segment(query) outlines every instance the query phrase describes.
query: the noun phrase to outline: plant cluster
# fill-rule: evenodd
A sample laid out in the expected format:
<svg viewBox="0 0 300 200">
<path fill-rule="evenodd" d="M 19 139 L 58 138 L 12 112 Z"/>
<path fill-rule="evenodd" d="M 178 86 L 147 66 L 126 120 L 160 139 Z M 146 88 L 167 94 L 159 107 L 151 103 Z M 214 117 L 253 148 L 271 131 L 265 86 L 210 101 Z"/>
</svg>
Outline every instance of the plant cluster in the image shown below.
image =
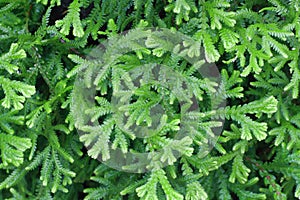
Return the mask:
<svg viewBox="0 0 300 200">
<path fill-rule="evenodd" d="M 248 200 L 257 199 L 300 199 L 300 103 L 299 98 L 300 0 L 196 0 L 0 0 L 0 199 L 22 200 L 27 199 L 83 199 L 87 200 L 98 199 L 116 200 L 123 199 L 175 200 L 234 199 Z M 119 149 L 124 155 L 134 152 L 148 153 L 150 162 L 141 173 L 131 173 L 127 171 L 138 171 L 143 166 L 125 165 L 119 170 L 112 168 L 101 162 L 114 159 L 114 149 Z M 204 77 L 197 72 L 202 65 L 181 59 L 185 57 L 192 59 L 201 56 L 208 63 L 214 63 L 220 72 L 219 81 Z M 167 81 L 163 86 L 159 76 L 154 79 L 156 64 L 167 66 L 174 72 L 167 80 L 175 80 L 177 87 Z M 121 55 L 112 50 L 104 52 L 96 46 L 106 41 L 127 50 Z M 147 137 L 137 137 L 131 126 L 151 127 L 153 123 L 157 125 Z M 147 27 L 157 27 L 167 31 L 165 39 L 148 31 Z M 95 93 L 92 105 L 87 102 L 88 95 L 83 95 L 86 88 L 94 88 Z M 184 110 L 187 133 L 182 137 L 176 137 L 176 133 L 184 127 L 181 114 Z M 155 118 L 150 110 L 159 104 L 165 114 Z M 180 45 L 171 45 L 179 38 L 171 38 L 176 31 L 189 37 L 182 37 Z M 194 97 L 200 110 L 190 111 L 190 97 Z M 133 77 L 142 77 L 140 87 L 136 87 Z M 101 56 L 101 62 L 92 56 L 98 52 Z M 215 140 L 212 136 L 221 129 L 220 136 Z M 146 38 L 143 44 L 133 41 L 140 38 Z M 128 31 L 118 39 L 117 34 Z M 113 103 L 112 96 L 116 97 L 117 103 Z M 76 80 L 82 80 L 78 86 Z M 116 108 L 119 102 L 123 105 Z"/>
</svg>

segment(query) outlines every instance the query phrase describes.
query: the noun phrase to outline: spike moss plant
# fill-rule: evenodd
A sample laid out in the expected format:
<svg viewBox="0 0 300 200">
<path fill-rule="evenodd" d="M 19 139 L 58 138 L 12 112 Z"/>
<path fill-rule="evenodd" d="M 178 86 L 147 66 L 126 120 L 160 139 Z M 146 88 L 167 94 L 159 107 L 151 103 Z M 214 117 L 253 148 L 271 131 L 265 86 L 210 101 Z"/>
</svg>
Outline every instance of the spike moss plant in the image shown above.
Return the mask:
<svg viewBox="0 0 300 200">
<path fill-rule="evenodd" d="M 172 200 L 239 199 L 243 200 L 268 199 L 300 199 L 300 109 L 299 92 L 300 70 L 299 52 L 300 48 L 300 0 L 118 0 L 0 0 L 0 199 L 22 200 L 29 199 L 44 200 L 53 199 L 118 200 L 123 199 Z M 113 149 L 119 149 L 124 156 L 138 152 L 147 153 L 146 159 L 150 160 L 144 171 L 138 171 L 143 167 L 129 164 L 118 170 L 102 162 L 114 159 Z M 118 46 L 126 48 L 130 46 L 140 47 L 120 55 L 116 51 L 104 52 L 99 49 L 103 63 L 93 57 L 93 53 L 104 41 L 114 41 L 115 37 L 125 31 Z M 155 76 L 153 62 L 169 67 L 174 73 L 177 87 L 164 87 L 159 80 L 153 81 L 149 77 Z M 146 27 L 155 27 L 183 34 L 192 40 L 184 40 L 178 45 L 170 46 L 172 35 L 162 38 L 158 35 L 134 31 Z M 199 63 L 188 62 L 181 58 L 185 56 L 192 58 L 200 55 L 208 63 L 207 71 L 213 63 L 217 67 L 219 82 L 198 74 Z M 86 88 L 94 87 L 96 92 L 93 107 L 85 103 L 86 95 L 76 96 L 79 87 L 75 86 L 78 77 Z M 139 125 L 148 127 L 157 124 L 149 136 L 139 137 L 130 127 Z M 181 119 L 182 110 L 187 110 L 185 117 L 189 119 L 184 137 L 175 137 L 184 125 Z M 192 96 L 199 110 L 193 111 L 181 100 Z M 155 118 L 151 110 L 155 105 L 161 105 L 158 110 L 165 113 Z M 145 46 L 140 46 L 131 39 L 146 36 Z M 118 96 L 125 105 L 115 106 L 112 96 Z M 134 84 L 132 76 L 141 77 L 139 89 Z M 215 141 L 209 137 L 220 131 Z M 223 101 L 227 102 L 221 106 L 213 106 Z M 90 121 L 83 117 L 89 115 Z M 98 126 L 91 126 L 96 121 Z"/>
</svg>

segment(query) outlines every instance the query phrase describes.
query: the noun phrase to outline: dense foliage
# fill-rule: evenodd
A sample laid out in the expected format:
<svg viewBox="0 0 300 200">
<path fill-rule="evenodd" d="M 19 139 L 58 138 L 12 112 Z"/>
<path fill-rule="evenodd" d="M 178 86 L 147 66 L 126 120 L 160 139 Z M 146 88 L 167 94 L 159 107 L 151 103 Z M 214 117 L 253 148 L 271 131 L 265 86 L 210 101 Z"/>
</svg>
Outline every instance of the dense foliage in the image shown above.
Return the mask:
<svg viewBox="0 0 300 200">
<path fill-rule="evenodd" d="M 0 199 L 87 199 L 126 199 L 173 200 L 186 199 L 190 200 L 213 199 L 300 199 L 300 103 L 299 98 L 300 0 L 206 0 L 50 0 L 0 0 L 0 195 Z M 121 32 L 146 27 L 159 27 L 177 31 L 191 37 L 195 42 L 184 41 L 185 54 L 190 57 L 203 53 L 207 62 L 216 64 L 221 74 L 219 83 L 195 73 L 197 65 L 182 60 L 168 44 L 157 40 L 153 35 L 148 36 L 147 46 L 135 49 L 121 56 L 116 54 L 116 60 L 99 69 L 99 62 L 86 58 L 96 46 L 109 38 L 113 38 Z M 132 80 L 127 76 L 130 70 L 142 76 L 149 61 L 170 66 L 175 72 L 185 78 L 189 86 L 173 93 L 156 85 L 145 85 L 129 95 L 124 88 L 117 88 L 121 80 L 130 87 Z M 108 147 L 109 141 L 114 148 L 119 147 L 124 154 L 134 151 L 149 152 L 161 151 L 161 156 L 150 156 L 151 164 L 145 173 L 131 173 L 111 168 L 98 160 L 111 160 L 111 152 Z M 121 113 L 126 113 L 127 121 L 122 127 L 142 124 L 151 125 L 151 107 L 159 102 L 167 112 L 158 122 L 159 126 L 149 138 L 136 138 L 134 134 L 119 127 L 111 103 L 112 93 L 120 96 L 129 104 L 120 108 Z M 181 97 L 195 95 L 200 111 L 187 113 L 197 127 L 188 131 L 193 137 L 174 138 L 174 133 L 180 129 L 180 112 L 177 108 Z M 74 97 L 78 97 L 74 85 L 76 78 L 79 74 L 87 86 L 94 85 L 97 91 L 94 107 L 90 108 L 81 103 L 73 105 Z M 204 136 L 217 131 L 221 120 L 225 120 L 220 137 L 212 150 L 207 155 L 201 148 L 210 143 Z M 132 45 L 130 38 L 140 38 L 141 32 L 130 31 L 122 39 L 121 45 Z M 88 115 L 99 124 L 95 127 L 81 124 L 80 113 Z M 226 100 L 227 106 L 213 106 L 213 102 Z M 181 153 L 180 157 L 172 155 L 175 150 Z M 78 134 L 78 129 L 90 134 Z M 166 167 L 162 166 L 163 161 L 167 163 Z M 95 69 L 99 71 L 95 78 Z M 103 54 L 104 60 L 109 55 Z M 135 166 L 125 166 L 131 169 Z"/>
</svg>

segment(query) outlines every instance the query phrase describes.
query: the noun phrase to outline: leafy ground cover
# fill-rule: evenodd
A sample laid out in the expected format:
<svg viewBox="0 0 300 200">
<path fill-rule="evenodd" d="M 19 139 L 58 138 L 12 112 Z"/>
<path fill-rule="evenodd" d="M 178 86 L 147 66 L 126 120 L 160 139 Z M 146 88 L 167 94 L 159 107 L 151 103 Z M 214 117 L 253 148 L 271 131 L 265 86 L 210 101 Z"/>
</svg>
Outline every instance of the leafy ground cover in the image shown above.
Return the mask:
<svg viewBox="0 0 300 200">
<path fill-rule="evenodd" d="M 0 199 L 109 199 L 191 200 L 212 199 L 300 199 L 300 105 L 299 96 L 300 0 L 256 0 L 250 1 L 234 0 L 72 0 L 0 0 Z M 208 71 L 218 72 L 213 78 L 198 71 L 204 67 L 203 60 Z M 197 107 L 196 111 L 189 108 L 194 102 Z M 136 160 L 146 162 L 138 166 Z M 158 69 L 154 63 L 164 67 Z M 135 135 L 139 130 L 143 135 Z M 140 76 L 139 84 L 135 81 Z M 161 29 L 146 29 L 155 27 Z"/>
</svg>

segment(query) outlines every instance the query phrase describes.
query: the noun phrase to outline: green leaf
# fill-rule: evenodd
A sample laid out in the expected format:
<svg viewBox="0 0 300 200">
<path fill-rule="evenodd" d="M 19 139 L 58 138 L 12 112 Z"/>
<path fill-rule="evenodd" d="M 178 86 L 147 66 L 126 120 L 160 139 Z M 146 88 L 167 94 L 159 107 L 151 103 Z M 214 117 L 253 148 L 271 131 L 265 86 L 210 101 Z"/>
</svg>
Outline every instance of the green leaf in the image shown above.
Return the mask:
<svg viewBox="0 0 300 200">
<path fill-rule="evenodd" d="M 2 76 L 0 76 L 0 83 L 5 94 L 5 98 L 3 99 L 2 106 L 6 108 L 10 108 L 12 106 L 17 110 L 19 110 L 23 108 L 23 103 L 25 102 L 25 98 L 28 98 L 35 94 L 35 87 L 22 82 L 8 79 Z M 20 93 L 21 95 L 17 94 Z"/>
</svg>

